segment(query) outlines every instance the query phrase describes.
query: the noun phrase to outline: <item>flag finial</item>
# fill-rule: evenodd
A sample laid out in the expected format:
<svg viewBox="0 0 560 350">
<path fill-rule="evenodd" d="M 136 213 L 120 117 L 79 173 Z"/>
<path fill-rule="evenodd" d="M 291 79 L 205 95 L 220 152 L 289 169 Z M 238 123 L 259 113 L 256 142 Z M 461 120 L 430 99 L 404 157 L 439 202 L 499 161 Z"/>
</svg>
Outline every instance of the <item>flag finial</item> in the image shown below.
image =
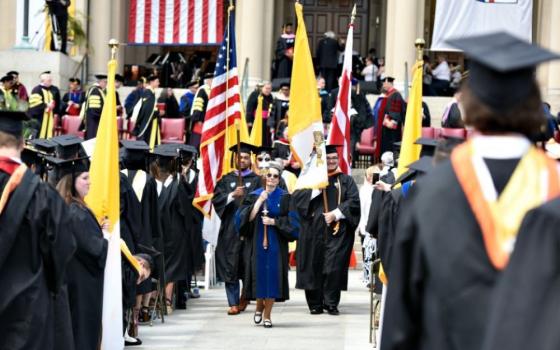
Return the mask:
<svg viewBox="0 0 560 350">
<path fill-rule="evenodd" d="M 353 24 L 356 16 L 357 10 L 356 4 L 354 4 L 353 9 L 351 15 L 351 24 Z"/>
<path fill-rule="evenodd" d="M 109 40 L 108 44 L 111 50 L 111 59 L 115 59 L 117 52 L 118 49 L 120 44 L 118 40 L 114 38 L 113 38 Z"/>
<path fill-rule="evenodd" d="M 425 46 L 425 40 L 422 38 L 417 38 L 415 41 L 415 46 L 417 50 L 417 61 L 421 61 L 423 58 L 423 50 Z"/>
</svg>

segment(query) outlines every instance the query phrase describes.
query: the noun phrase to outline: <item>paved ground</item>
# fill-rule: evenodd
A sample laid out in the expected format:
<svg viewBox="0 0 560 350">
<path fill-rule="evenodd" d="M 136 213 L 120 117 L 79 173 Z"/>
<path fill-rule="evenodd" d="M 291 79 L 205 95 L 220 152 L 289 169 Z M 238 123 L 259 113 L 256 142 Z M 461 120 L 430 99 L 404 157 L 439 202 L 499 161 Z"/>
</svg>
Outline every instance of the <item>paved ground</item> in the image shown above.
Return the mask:
<svg viewBox="0 0 560 350">
<path fill-rule="evenodd" d="M 369 294 L 361 281 L 361 271 L 350 271 L 349 291 L 343 292 L 339 316 L 321 315 L 310 315 L 307 308 L 303 291 L 291 289 L 290 293 L 291 301 L 275 304 L 272 315 L 273 329 L 267 329 L 253 324 L 254 303 L 240 316 L 226 316 L 227 304 L 223 287 L 217 287 L 208 291 L 201 290 L 201 299 L 189 301 L 188 310 L 176 311 L 166 319 L 165 325 L 155 321 L 153 327 L 141 326 L 139 330 L 143 345 L 135 349 L 168 349 L 249 350 L 254 349 L 263 350 L 286 349 L 293 350 L 306 349 L 336 350 L 343 349 L 362 350 L 360 349 L 374 349 L 368 341 L 369 331 Z M 295 285 L 295 272 L 290 271 L 290 285 Z"/>
</svg>

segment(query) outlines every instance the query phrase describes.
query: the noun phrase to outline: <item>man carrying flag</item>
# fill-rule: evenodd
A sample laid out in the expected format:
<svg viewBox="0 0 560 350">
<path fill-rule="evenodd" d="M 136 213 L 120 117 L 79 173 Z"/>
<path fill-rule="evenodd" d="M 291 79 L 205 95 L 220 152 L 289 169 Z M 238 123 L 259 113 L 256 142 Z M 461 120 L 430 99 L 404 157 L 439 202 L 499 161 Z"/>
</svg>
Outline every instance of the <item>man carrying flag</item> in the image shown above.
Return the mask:
<svg viewBox="0 0 560 350">
<path fill-rule="evenodd" d="M 301 229 L 296 253 L 297 269 L 296 288 L 305 289 L 306 298 L 311 314 L 321 314 L 324 308 L 332 315 L 339 315 L 338 306 L 340 299 L 340 291 L 347 289 L 348 267 L 354 240 L 354 233 L 358 223 L 360 214 L 360 205 L 358 189 L 352 178 L 342 173 L 339 167 L 338 145 L 324 146 L 320 105 L 301 5 L 295 3 L 298 25 L 296 35 L 292 80 L 293 98 L 290 108 L 290 121 L 289 134 L 294 156 L 303 165 L 303 169 L 296 183 L 296 190 L 293 194 L 293 204 L 300 220 Z"/>
</svg>

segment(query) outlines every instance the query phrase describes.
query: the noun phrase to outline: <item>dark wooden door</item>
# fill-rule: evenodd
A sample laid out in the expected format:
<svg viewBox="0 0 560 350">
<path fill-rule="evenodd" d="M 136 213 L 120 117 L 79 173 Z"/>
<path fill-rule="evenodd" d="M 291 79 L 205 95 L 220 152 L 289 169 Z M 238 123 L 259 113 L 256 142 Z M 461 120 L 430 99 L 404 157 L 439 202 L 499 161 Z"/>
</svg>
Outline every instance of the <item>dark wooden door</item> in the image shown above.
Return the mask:
<svg viewBox="0 0 560 350">
<path fill-rule="evenodd" d="M 368 46 L 368 15 L 369 13 L 368 0 L 302 0 L 301 2 L 304 7 L 304 18 L 306 25 L 311 51 L 314 56 L 318 41 L 323 37 L 325 32 L 331 30 L 340 38 L 346 39 L 348 28 L 350 21 L 353 4 L 356 3 L 357 7 L 357 13 L 354 24 L 354 50 L 359 52 L 362 55 L 367 55 Z"/>
</svg>

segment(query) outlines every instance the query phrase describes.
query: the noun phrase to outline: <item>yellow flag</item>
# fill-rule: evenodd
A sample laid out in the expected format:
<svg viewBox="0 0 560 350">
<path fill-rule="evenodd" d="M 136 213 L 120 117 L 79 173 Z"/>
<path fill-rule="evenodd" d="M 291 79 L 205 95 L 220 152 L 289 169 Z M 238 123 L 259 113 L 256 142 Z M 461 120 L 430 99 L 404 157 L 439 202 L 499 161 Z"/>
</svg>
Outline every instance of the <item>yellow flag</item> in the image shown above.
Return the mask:
<svg viewBox="0 0 560 350">
<path fill-rule="evenodd" d="M 115 349 L 123 347 L 122 311 L 121 252 L 119 222 L 120 217 L 119 184 L 119 155 L 116 108 L 115 74 L 117 63 L 114 59 L 108 62 L 108 74 L 107 93 L 101 116 L 90 169 L 90 191 L 86 199 L 86 203 L 100 222 L 106 218 L 110 221 L 109 229 L 104 233 L 108 239 L 108 248 L 104 276 L 103 306 L 102 319 L 102 336 L 101 349 Z"/>
<path fill-rule="evenodd" d="M 412 86 L 410 90 L 409 97 L 405 119 L 403 135 L 400 152 L 397 172 L 399 176 L 407 171 L 407 166 L 416 161 L 420 158 L 421 146 L 414 143 L 422 134 L 422 83 L 423 61 L 418 61 L 413 68 L 413 73 Z"/>
<path fill-rule="evenodd" d="M 316 79 L 306 31 L 305 23 L 303 19 L 303 6 L 296 2 L 295 9 L 297 20 L 297 28 L 294 49 L 293 66 L 291 82 L 290 113 L 289 117 L 288 130 L 290 142 L 293 154 L 302 167 L 302 171 L 296 183 L 296 189 L 308 188 L 316 189 L 325 187 L 328 183 L 325 146 L 321 113 L 320 101 L 316 86 Z"/>
<path fill-rule="evenodd" d="M 254 121 L 250 136 L 250 142 L 251 144 L 259 147 L 262 146 L 263 142 L 262 126 L 263 122 L 262 114 L 263 114 L 263 96 L 259 94 L 257 107 L 255 113 Z"/>
</svg>

